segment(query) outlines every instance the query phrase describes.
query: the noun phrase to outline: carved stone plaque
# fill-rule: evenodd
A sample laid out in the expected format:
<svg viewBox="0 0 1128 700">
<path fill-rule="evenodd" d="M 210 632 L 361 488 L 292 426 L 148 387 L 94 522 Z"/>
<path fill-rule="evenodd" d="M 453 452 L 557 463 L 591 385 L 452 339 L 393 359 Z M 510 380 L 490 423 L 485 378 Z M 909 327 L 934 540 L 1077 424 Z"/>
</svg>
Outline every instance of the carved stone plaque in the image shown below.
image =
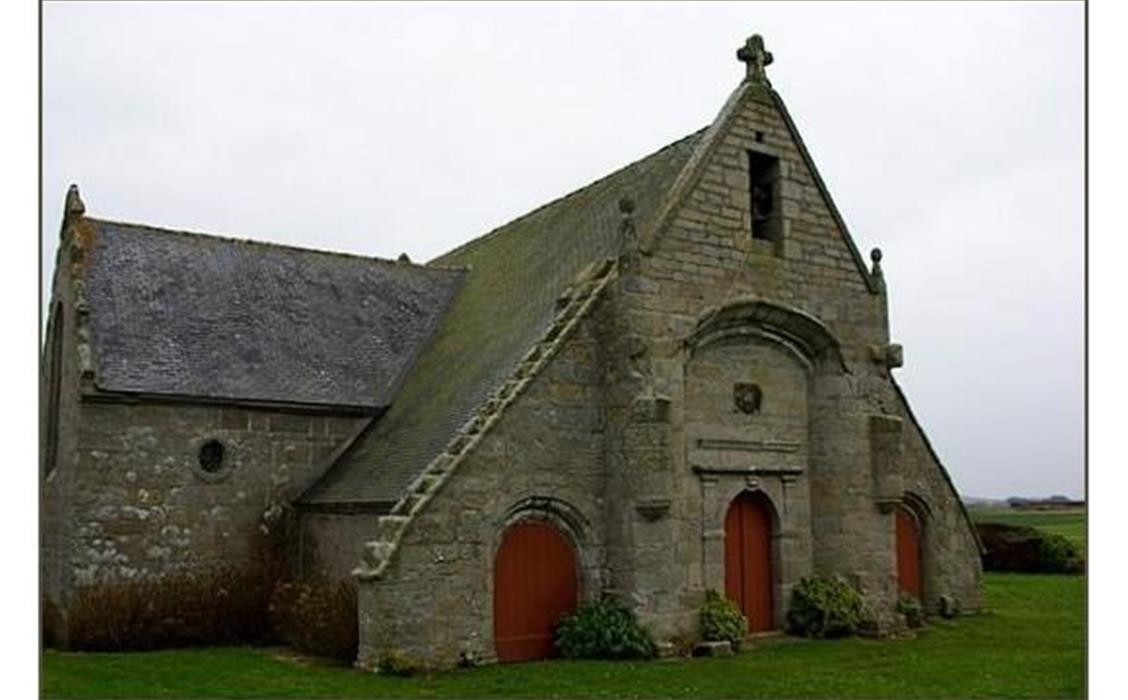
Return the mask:
<svg viewBox="0 0 1128 700">
<path fill-rule="evenodd" d="M 734 402 L 737 409 L 743 413 L 748 414 L 754 414 L 760 411 L 762 400 L 762 390 L 757 384 L 751 383 L 736 383 L 734 386 Z"/>
</svg>

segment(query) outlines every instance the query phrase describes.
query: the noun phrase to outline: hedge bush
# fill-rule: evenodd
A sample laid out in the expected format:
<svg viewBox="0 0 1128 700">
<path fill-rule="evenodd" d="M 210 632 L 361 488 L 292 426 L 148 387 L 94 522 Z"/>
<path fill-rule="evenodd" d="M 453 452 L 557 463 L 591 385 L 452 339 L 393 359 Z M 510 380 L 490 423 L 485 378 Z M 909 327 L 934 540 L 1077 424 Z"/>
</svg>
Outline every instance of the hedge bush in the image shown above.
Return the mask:
<svg viewBox="0 0 1128 700">
<path fill-rule="evenodd" d="M 1084 555 L 1080 547 L 1063 536 L 1045 532 L 1030 527 L 991 523 L 977 523 L 976 528 L 984 548 L 983 565 L 985 570 L 1031 573 L 1050 573 L 1079 574 L 1085 571 Z"/>
<path fill-rule="evenodd" d="M 204 645 L 239 644 L 259 644 L 268 640 L 270 632 L 267 616 L 268 585 L 264 574 L 243 572 L 229 567 L 203 572 L 128 583 L 86 585 L 77 589 L 67 611 L 67 632 L 70 646 L 76 650 L 99 651 L 137 650 Z"/>
<path fill-rule="evenodd" d="M 642 659 L 654 657 L 656 650 L 656 645 L 648 630 L 639 625 L 632 611 L 613 599 L 606 598 L 600 601 L 582 604 L 574 614 L 564 616 L 557 625 L 554 642 L 557 648 L 565 658 L 607 659 Z"/>
<path fill-rule="evenodd" d="M 923 626 L 924 622 L 924 611 L 920 602 L 914 596 L 903 595 L 898 601 L 896 607 L 896 611 L 904 617 L 907 625 L 911 628 L 919 628 Z"/>
<path fill-rule="evenodd" d="M 330 581 L 322 578 L 290 582 L 281 582 L 274 588 L 269 607 L 271 625 L 280 639 L 296 649 L 315 655 L 351 663 L 356 658 L 358 643 L 357 587 L 350 581 Z"/>
<path fill-rule="evenodd" d="M 711 589 L 706 592 L 706 600 L 700 611 L 700 630 L 703 639 L 707 641 L 730 641 L 735 647 L 741 643 L 747 634 L 748 628 L 748 621 L 734 602 Z"/>
<path fill-rule="evenodd" d="M 842 579 L 827 577 L 803 578 L 792 590 L 787 617 L 788 629 L 790 633 L 801 636 L 819 638 L 834 638 L 852 635 L 867 622 L 866 608 L 860 594 Z"/>
</svg>

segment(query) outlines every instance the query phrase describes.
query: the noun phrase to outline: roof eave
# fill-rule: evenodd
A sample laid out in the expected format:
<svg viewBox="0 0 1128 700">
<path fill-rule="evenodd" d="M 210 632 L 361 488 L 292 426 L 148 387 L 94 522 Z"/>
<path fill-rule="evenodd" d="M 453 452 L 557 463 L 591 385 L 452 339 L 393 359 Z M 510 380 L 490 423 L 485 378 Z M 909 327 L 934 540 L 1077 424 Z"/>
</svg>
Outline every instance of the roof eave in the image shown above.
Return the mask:
<svg viewBox="0 0 1128 700">
<path fill-rule="evenodd" d="M 231 396 L 209 396 L 174 393 L 148 392 L 115 390 L 99 387 L 83 391 L 80 395 L 82 402 L 98 403 L 140 404 L 145 403 L 213 405 L 304 413 L 347 415 L 361 417 L 371 417 L 377 415 L 384 410 L 385 406 L 375 405 L 364 405 L 254 398 Z"/>
</svg>

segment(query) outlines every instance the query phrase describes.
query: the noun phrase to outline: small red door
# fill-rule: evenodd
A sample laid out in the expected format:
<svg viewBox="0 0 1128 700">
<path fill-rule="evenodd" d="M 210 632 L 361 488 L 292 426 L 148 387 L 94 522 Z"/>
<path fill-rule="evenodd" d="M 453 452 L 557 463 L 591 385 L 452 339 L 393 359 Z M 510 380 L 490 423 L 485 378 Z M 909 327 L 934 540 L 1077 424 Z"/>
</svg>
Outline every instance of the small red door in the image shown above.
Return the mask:
<svg viewBox="0 0 1128 700">
<path fill-rule="evenodd" d="M 746 492 L 734 499 L 727 512 L 725 523 L 725 584 L 726 596 L 737 604 L 748 619 L 750 633 L 773 630 L 773 604 L 772 587 L 773 583 L 771 541 L 772 521 L 770 507 L 763 497 Z"/>
<path fill-rule="evenodd" d="M 920 550 L 920 529 L 916 518 L 905 507 L 898 507 L 896 511 L 896 550 L 898 581 L 901 592 L 916 597 L 919 601 L 922 597 Z"/>
<path fill-rule="evenodd" d="M 560 617 L 576 610 L 578 590 L 576 556 L 570 544 L 557 529 L 545 521 L 529 520 L 513 525 L 505 533 L 495 558 L 493 611 L 495 644 L 498 660 L 504 662 L 522 661 L 550 657 L 553 652 L 554 628 Z"/>
</svg>

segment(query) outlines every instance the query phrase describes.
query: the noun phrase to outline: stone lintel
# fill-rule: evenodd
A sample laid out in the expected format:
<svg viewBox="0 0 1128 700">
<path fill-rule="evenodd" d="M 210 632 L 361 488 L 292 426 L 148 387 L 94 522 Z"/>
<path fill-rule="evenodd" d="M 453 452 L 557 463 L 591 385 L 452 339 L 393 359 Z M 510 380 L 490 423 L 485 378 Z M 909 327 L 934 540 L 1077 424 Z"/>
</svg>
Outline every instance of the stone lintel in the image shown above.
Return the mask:
<svg viewBox="0 0 1128 700">
<path fill-rule="evenodd" d="M 793 441 L 767 440 L 744 440 L 702 438 L 695 441 L 697 447 L 704 450 L 742 451 L 757 452 L 774 452 L 791 453 L 799 451 L 801 444 Z"/>
<path fill-rule="evenodd" d="M 775 476 L 784 477 L 801 475 L 804 470 L 800 467 L 721 467 L 694 465 L 691 470 L 703 479 L 707 477 L 732 476 Z"/>
</svg>

